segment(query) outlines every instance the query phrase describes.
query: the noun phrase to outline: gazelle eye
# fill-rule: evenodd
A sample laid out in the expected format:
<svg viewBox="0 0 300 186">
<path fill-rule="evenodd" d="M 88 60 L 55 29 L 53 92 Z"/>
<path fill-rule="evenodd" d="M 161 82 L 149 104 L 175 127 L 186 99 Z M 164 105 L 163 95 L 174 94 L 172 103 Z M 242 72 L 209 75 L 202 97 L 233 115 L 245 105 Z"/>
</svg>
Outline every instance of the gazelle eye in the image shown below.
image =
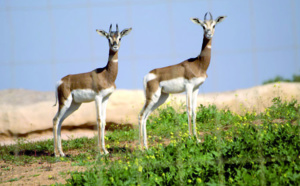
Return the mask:
<svg viewBox="0 0 300 186">
<path fill-rule="evenodd" d="M 215 25 L 212 27 L 215 28 Z"/>
</svg>

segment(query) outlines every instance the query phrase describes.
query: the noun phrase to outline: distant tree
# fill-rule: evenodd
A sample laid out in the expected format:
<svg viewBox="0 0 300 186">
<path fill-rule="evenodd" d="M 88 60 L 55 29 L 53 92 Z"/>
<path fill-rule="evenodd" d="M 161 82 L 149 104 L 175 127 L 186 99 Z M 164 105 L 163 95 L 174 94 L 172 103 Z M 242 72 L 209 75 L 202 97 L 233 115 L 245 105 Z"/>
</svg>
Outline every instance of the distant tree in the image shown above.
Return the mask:
<svg viewBox="0 0 300 186">
<path fill-rule="evenodd" d="M 300 82 L 300 75 L 293 75 L 293 79 L 292 82 Z"/>
<path fill-rule="evenodd" d="M 280 76 L 276 76 L 275 78 L 271 79 L 268 80 L 263 82 L 263 84 L 266 84 L 278 82 L 300 82 L 300 75 L 296 75 L 294 74 L 292 79 L 286 79 Z"/>
</svg>

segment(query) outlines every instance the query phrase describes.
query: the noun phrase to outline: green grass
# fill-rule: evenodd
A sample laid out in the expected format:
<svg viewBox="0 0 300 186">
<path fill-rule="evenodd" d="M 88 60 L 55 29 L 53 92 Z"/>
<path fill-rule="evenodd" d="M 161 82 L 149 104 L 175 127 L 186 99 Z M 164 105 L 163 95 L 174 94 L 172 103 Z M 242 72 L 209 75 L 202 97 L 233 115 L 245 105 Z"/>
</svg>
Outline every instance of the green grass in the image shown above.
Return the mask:
<svg viewBox="0 0 300 186">
<path fill-rule="evenodd" d="M 138 140 L 138 129 L 116 130 L 106 134 L 106 144 L 111 153 L 107 156 L 102 156 L 98 154 L 96 139 L 80 138 L 67 141 L 63 141 L 63 148 L 67 155 L 71 150 L 79 151 L 78 155 L 62 158 L 57 158 L 49 156 L 28 156 L 24 155 L 16 156 L 9 152 L 33 150 L 37 147 L 43 152 L 53 152 L 52 140 L 42 142 L 30 143 L 19 142 L 18 144 L 9 146 L 0 146 L 0 152 L 3 160 L 13 163 L 19 164 L 44 160 L 53 162 L 60 161 L 70 161 L 72 165 L 86 166 L 87 170 L 83 172 L 70 172 L 71 178 L 67 179 L 67 185 L 202 185 L 289 185 L 300 185 L 300 106 L 296 101 L 286 102 L 274 97 L 272 106 L 268 108 L 262 113 L 248 112 L 243 115 L 239 115 L 228 110 L 218 110 L 213 104 L 207 107 L 200 105 L 197 110 L 197 130 L 203 143 L 197 143 L 196 139 L 189 137 L 186 113 L 178 111 L 168 105 L 158 110 L 157 114 L 153 114 L 149 119 L 147 125 L 148 141 L 150 147 L 148 151 L 143 152 L 135 145 Z"/>
</svg>

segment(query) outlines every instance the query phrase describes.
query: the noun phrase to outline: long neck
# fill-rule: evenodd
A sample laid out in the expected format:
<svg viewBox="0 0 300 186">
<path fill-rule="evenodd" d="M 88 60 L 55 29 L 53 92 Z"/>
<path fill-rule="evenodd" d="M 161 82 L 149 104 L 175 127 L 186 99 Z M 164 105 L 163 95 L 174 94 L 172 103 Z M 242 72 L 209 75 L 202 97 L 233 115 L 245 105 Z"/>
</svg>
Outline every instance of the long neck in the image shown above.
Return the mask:
<svg viewBox="0 0 300 186">
<path fill-rule="evenodd" d="M 105 67 L 108 73 L 109 79 L 113 81 L 113 83 L 116 79 L 118 71 L 118 52 L 119 51 L 115 52 L 111 50 L 109 52 L 109 56 L 107 66 Z"/>
<path fill-rule="evenodd" d="M 207 39 L 204 35 L 203 40 L 202 49 L 200 55 L 198 57 L 200 64 L 201 68 L 206 71 L 209 66 L 211 57 L 211 49 L 212 39 Z"/>
</svg>

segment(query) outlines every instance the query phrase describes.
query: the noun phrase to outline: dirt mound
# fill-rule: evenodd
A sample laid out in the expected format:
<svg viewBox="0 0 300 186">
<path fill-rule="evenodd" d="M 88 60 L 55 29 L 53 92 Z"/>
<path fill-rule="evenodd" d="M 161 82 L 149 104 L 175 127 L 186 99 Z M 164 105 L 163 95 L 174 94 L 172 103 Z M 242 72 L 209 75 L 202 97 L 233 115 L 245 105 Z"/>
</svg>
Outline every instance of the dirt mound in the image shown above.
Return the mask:
<svg viewBox="0 0 300 186">
<path fill-rule="evenodd" d="M 6 139 L 20 136 L 25 137 L 30 134 L 41 135 L 48 135 L 51 139 L 52 120 L 57 110 L 57 106 L 53 107 L 55 100 L 54 92 L 42 92 L 18 89 L 16 90 L 6 90 L 0 91 L 0 138 L 2 142 Z M 294 98 L 300 101 L 300 83 L 277 83 L 234 91 L 219 93 L 199 94 L 197 103 L 205 105 L 214 104 L 219 108 L 229 109 L 235 112 L 240 113 L 250 110 L 254 110 L 258 112 L 262 111 L 272 104 L 272 98 L 279 96 L 283 99 L 290 100 Z M 119 124 L 136 125 L 137 123 L 138 114 L 144 103 L 144 94 L 142 90 L 117 90 L 112 95 L 109 101 L 107 109 L 107 123 Z M 84 104 L 73 114 L 64 121 L 63 126 L 67 130 L 71 130 L 83 128 L 87 128 L 94 129 L 96 120 L 95 102 Z M 170 96 L 168 102 L 175 105 L 182 101 L 185 105 L 185 95 L 179 94 Z M 81 133 L 79 136 L 85 135 Z"/>
<path fill-rule="evenodd" d="M 57 111 L 57 106 L 53 107 L 55 100 L 54 92 L 39 92 L 27 90 L 5 90 L 0 92 L 0 139 L 16 137 L 20 136 L 25 137 L 29 134 L 37 133 L 41 134 L 50 130 L 52 130 L 52 120 Z M 144 98 L 143 91 L 135 91 L 119 90 L 114 92 L 109 101 L 107 109 L 107 123 L 122 124 L 135 124 L 137 121 L 137 114 L 141 108 L 142 103 Z M 96 115 L 95 102 L 82 104 L 80 108 L 65 120 L 62 127 L 69 130 L 71 129 L 86 128 L 94 127 L 96 123 Z"/>
</svg>

